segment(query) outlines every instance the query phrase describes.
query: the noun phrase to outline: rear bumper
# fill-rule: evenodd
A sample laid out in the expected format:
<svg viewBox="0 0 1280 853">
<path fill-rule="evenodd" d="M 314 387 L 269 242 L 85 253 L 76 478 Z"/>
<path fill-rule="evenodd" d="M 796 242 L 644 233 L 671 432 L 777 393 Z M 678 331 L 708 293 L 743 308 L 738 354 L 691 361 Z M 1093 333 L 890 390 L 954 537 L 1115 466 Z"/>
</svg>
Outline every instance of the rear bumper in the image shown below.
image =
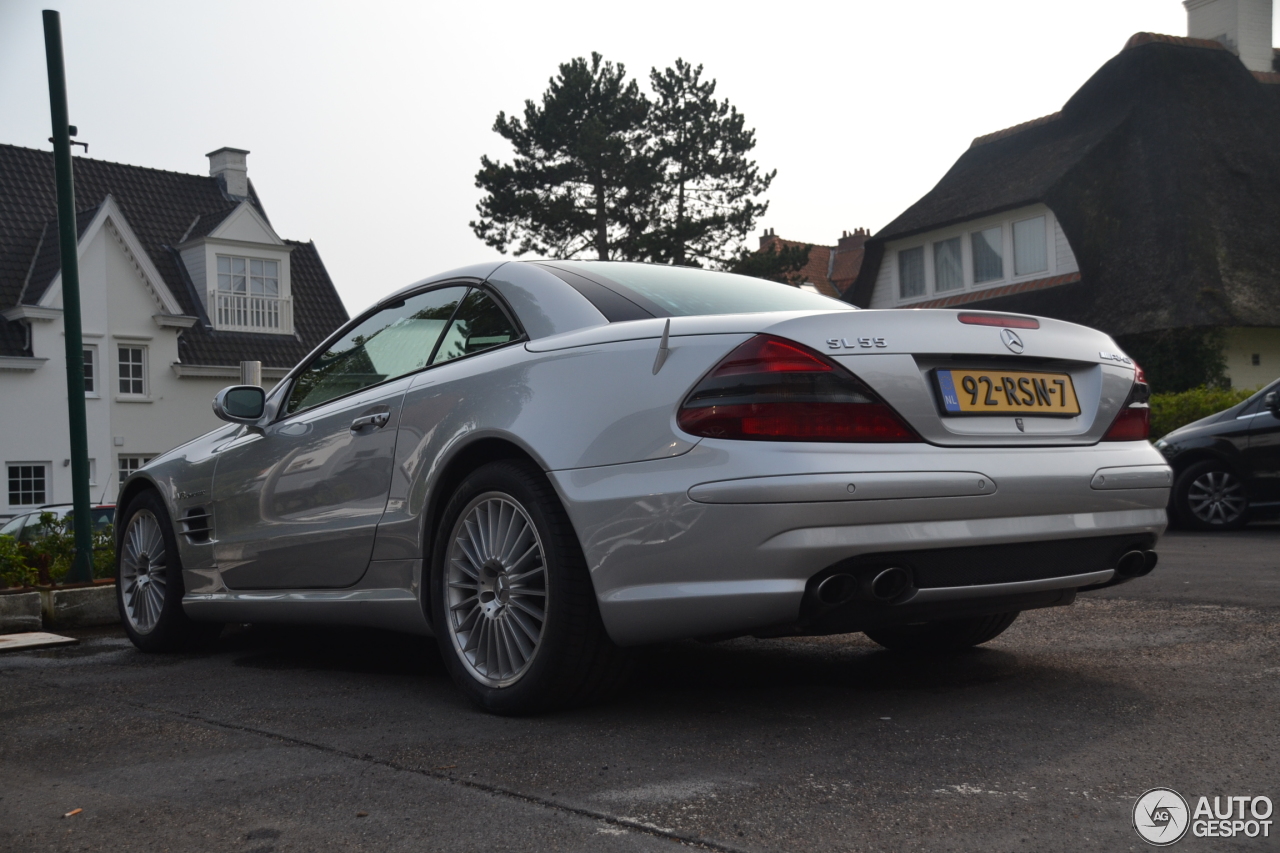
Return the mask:
<svg viewBox="0 0 1280 853">
<path fill-rule="evenodd" d="M 624 465 L 550 472 L 583 545 L 606 627 L 614 640 L 625 646 L 714 634 L 783 633 L 802 627 L 802 606 L 810 579 L 840 562 L 869 555 L 1030 543 L 1051 558 L 1055 542 L 1121 536 L 1152 543 L 1165 530 L 1168 487 L 1099 490 L 1090 485 L 1100 468 L 1164 466 L 1163 458 L 1145 441 L 1078 448 L 944 448 L 915 444 L 857 448 L 839 445 L 705 441 L 681 457 Z M 1010 609 L 1069 602 L 1077 587 L 1097 585 L 1114 565 L 1091 564 L 1049 578 L 1035 572 L 1000 576 L 993 584 L 966 582 L 947 585 L 973 588 L 914 604 L 944 616 L 985 599 L 1033 596 L 1055 600 Z M 933 497 L 920 483 L 938 472 L 958 476 L 933 478 L 942 492 Z M 975 588 L 1036 580 L 1037 588 Z M 870 488 L 834 488 L 842 478 Z"/>
</svg>

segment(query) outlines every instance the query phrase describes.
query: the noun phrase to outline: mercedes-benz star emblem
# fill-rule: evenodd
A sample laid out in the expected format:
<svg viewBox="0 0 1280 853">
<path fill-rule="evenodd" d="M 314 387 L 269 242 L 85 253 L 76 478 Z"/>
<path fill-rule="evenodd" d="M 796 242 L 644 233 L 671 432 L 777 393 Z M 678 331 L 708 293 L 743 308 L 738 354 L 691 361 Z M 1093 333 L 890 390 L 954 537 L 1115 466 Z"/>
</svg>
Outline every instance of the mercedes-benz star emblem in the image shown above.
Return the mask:
<svg viewBox="0 0 1280 853">
<path fill-rule="evenodd" d="M 1021 354 L 1024 350 L 1024 343 L 1016 333 L 1009 329 L 1003 329 L 1000 336 L 1002 341 L 1009 350 L 1016 354 Z"/>
</svg>

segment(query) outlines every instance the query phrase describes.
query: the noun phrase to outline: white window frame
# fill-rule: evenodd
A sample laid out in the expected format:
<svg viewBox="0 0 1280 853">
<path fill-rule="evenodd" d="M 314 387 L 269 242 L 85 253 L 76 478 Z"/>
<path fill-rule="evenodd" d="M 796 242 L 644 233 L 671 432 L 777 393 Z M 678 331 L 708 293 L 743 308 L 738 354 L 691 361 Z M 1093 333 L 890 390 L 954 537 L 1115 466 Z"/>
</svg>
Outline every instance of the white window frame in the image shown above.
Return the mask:
<svg viewBox="0 0 1280 853">
<path fill-rule="evenodd" d="M 1010 221 L 1014 270 L 1013 278 L 1030 278 L 1049 275 L 1052 266 L 1050 258 L 1050 248 L 1052 244 L 1052 232 L 1048 216 L 1044 214 L 1015 219 Z M 1021 273 L 1017 273 L 1017 242 L 1014 233 L 1016 226 L 1028 223 L 1032 223 L 1037 219 L 1042 220 L 1044 242 L 1042 244 L 1044 251 L 1044 268 Z"/>
<path fill-rule="evenodd" d="M 102 378 L 98 345 L 86 343 L 82 345 L 84 351 L 90 356 L 86 364 L 91 367 L 92 375 L 92 387 L 86 387 L 85 398 L 100 398 Z"/>
<path fill-rule="evenodd" d="M 894 291 L 898 302 L 913 302 L 930 297 L 930 265 L 929 250 L 926 245 L 918 246 L 904 246 L 894 253 Z M 923 291 L 919 294 L 904 296 L 902 292 L 903 286 L 901 271 L 902 267 L 901 253 L 905 251 L 911 251 L 921 249 L 921 259 Z"/>
<path fill-rule="evenodd" d="M 216 329 L 271 334 L 293 334 L 292 303 L 287 285 L 288 259 L 257 254 L 250 250 L 237 250 L 230 247 L 220 247 L 212 253 L 212 266 L 208 273 L 208 308 Z M 276 264 L 276 293 L 275 297 L 253 294 L 251 269 L 254 261 Z M 231 261 L 242 260 L 245 264 L 245 294 L 221 290 L 219 262 L 224 259 Z M 265 314 L 275 317 L 275 325 L 229 323 L 227 316 L 231 312 L 251 317 L 255 314 Z M 243 300 L 243 305 L 223 307 L 223 301 L 234 299 Z"/>
<path fill-rule="evenodd" d="M 150 395 L 149 370 L 149 347 L 144 343 L 126 340 L 115 341 L 116 354 L 115 365 L 116 399 L 148 399 Z M 121 371 L 122 364 L 120 354 L 121 349 L 137 350 L 141 352 L 141 377 L 142 391 L 140 392 L 122 390 L 120 384 L 123 377 Z M 133 377 L 128 377 L 132 381 Z"/>
<path fill-rule="evenodd" d="M 891 263 L 891 287 L 894 306 L 906 306 L 1053 276 L 1058 275 L 1055 245 L 1055 216 L 1046 206 L 1036 206 L 1009 211 L 997 217 L 988 217 L 918 236 L 895 247 L 885 253 L 885 262 Z M 1020 275 L 1014 274 L 1014 255 L 1013 224 L 1043 217 L 1045 232 L 1046 269 Z M 979 283 L 974 282 L 972 243 L 974 235 L 997 226 L 1001 227 L 1003 277 Z M 961 236 L 961 252 L 963 287 L 938 292 L 934 265 L 934 244 Z M 925 286 L 922 295 L 902 297 L 898 255 L 901 251 L 923 248 Z"/>
<path fill-rule="evenodd" d="M 148 454 L 128 453 L 128 454 L 117 454 L 117 468 L 116 468 L 118 483 L 123 483 L 127 478 L 131 474 L 148 463 L 155 458 L 155 454 Z M 124 463 L 125 460 L 137 460 L 139 464 L 126 470 Z"/>
<path fill-rule="evenodd" d="M 968 244 L 968 256 L 967 286 L 976 289 L 1004 282 L 1008 276 L 1007 270 L 1009 266 L 1006 248 L 1005 229 L 1002 222 L 983 227 L 971 229 L 965 232 L 965 237 Z M 974 241 L 988 230 L 1000 229 L 1000 261 L 1001 275 L 978 282 L 976 278 L 975 261 L 973 247 Z"/>
<path fill-rule="evenodd" d="M 52 493 L 53 467 L 50 461 L 6 461 L 5 468 L 6 502 L 10 500 L 12 494 L 9 490 L 10 468 L 26 466 L 43 468 L 44 493 L 43 500 L 26 503 L 7 503 L 8 508 L 20 510 L 29 510 L 47 504 L 53 503 Z"/>
</svg>

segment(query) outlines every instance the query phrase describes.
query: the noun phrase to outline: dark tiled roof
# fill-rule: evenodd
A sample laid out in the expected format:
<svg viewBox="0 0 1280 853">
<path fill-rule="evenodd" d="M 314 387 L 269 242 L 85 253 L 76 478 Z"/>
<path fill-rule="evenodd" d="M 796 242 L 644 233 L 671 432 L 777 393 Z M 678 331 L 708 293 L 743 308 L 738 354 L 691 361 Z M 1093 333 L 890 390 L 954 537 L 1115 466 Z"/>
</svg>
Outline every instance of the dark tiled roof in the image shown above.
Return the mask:
<svg viewBox="0 0 1280 853">
<path fill-rule="evenodd" d="M 225 196 L 214 178 L 76 157 L 73 161 L 79 227 L 83 229 L 107 195 L 111 195 L 185 314 L 203 316 L 198 297 L 186 282 L 178 255 L 170 249 L 182 240 L 206 235 L 235 208 L 235 201 Z M 0 309 L 36 302 L 57 273 L 56 205 L 52 152 L 0 144 Z M 242 360 L 259 360 L 269 367 L 290 367 L 349 317 L 312 243 L 290 243 L 294 248 L 290 263 L 296 335 L 288 336 L 213 331 L 201 324 L 182 332 L 180 351 L 184 364 L 233 365 Z M 0 321 L 0 355 L 24 355 L 25 333 L 19 324 Z M 250 183 L 250 201 L 265 219 L 266 214 Z M 33 286 L 23 292 L 29 273 Z"/>
<path fill-rule="evenodd" d="M 811 283 L 822 294 L 837 298 L 856 278 L 863 259 L 862 236 L 866 233 L 859 231 L 856 236 L 846 233 L 837 246 L 815 245 L 781 238 L 770 232 L 760 238 L 760 251 L 774 245 L 792 247 L 811 246 L 808 262 L 796 274 L 797 283 Z"/>
<path fill-rule="evenodd" d="M 1058 220 L 1080 264 L 1080 281 L 1016 293 L 992 293 L 984 307 L 1058 317 L 1120 334 L 1199 326 L 1280 326 L 1280 243 L 1275 230 L 1280 218 L 1280 131 L 1280 86 L 1264 85 L 1219 43 L 1139 34 L 1081 87 L 1055 116 L 978 138 L 931 191 L 868 241 L 860 276 L 843 298 L 864 307 L 870 298 L 887 242 L 1035 203 L 1047 204 Z"/>
<path fill-rule="evenodd" d="M 236 204 L 221 210 L 202 214 L 189 226 L 189 230 L 185 233 L 179 242 L 185 242 L 207 236 L 219 226 L 240 205 Z"/>
<path fill-rule="evenodd" d="M 56 218 L 48 221 L 41 233 L 40 243 L 19 300 L 25 304 L 32 305 L 37 304 L 46 292 L 48 287 L 59 272 L 61 263 L 58 223 Z M 78 210 L 76 215 L 77 241 L 82 237 L 102 205 L 96 205 L 90 208 Z"/>
</svg>

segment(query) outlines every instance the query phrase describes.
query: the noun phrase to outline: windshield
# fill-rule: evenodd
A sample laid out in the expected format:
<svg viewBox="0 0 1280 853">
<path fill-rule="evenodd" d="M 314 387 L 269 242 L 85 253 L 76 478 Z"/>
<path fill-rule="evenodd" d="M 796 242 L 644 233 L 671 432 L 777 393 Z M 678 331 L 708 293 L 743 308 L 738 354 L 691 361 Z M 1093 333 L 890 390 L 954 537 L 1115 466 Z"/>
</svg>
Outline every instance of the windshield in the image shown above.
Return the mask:
<svg viewBox="0 0 1280 853">
<path fill-rule="evenodd" d="M 747 276 L 695 268 L 623 262 L 557 261 L 554 265 L 597 280 L 645 307 L 658 307 L 664 315 L 679 316 L 806 310 L 812 311 L 857 310 L 850 304 L 792 286 Z"/>
</svg>

